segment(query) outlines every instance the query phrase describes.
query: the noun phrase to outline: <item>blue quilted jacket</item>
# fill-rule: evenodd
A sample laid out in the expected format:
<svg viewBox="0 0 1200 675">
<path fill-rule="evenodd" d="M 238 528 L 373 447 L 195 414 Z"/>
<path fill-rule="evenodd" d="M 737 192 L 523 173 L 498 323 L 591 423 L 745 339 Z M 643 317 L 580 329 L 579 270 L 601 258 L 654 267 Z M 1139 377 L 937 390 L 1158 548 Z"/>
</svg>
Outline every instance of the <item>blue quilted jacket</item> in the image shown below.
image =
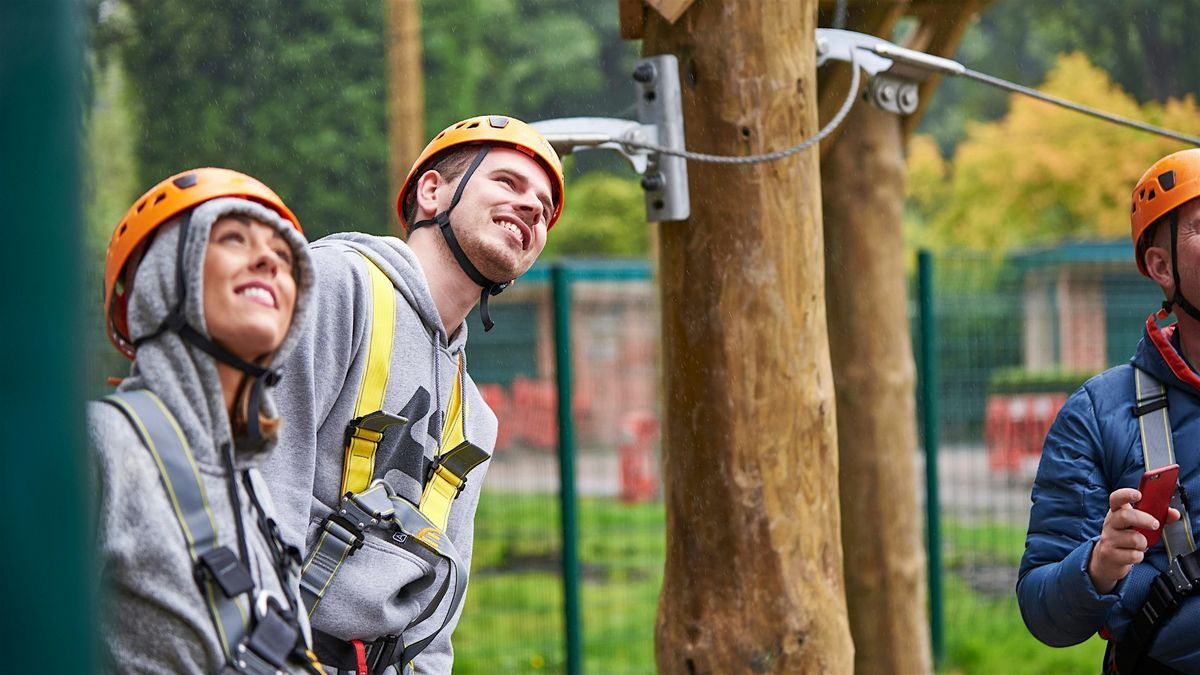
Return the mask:
<svg viewBox="0 0 1200 675">
<path fill-rule="evenodd" d="M 1173 345 L 1174 326 L 1160 329 L 1151 318 L 1130 364 L 1115 367 L 1089 380 L 1068 399 L 1047 436 L 1032 492 L 1032 511 L 1017 584 L 1017 595 L 1023 619 L 1033 635 L 1050 646 L 1068 646 L 1082 642 L 1105 626 L 1119 640 L 1130 626 L 1131 616 L 1145 601 L 1152 581 L 1168 564 L 1164 543 L 1156 543 L 1110 594 L 1098 594 L 1085 570 L 1094 544 L 1098 540 L 1108 507 L 1108 495 L 1117 488 L 1137 486 L 1144 469 L 1139 431 L 1132 412 L 1135 402 L 1133 365 L 1160 379 L 1166 386 L 1180 481 L 1189 495 L 1200 495 L 1200 378 L 1189 368 Z M 1177 614 L 1162 626 L 1151 648 L 1150 657 L 1185 672 L 1200 673 L 1200 597 L 1200 593 L 1186 600 Z M 1200 531 L 1200 503 L 1193 499 L 1192 531 Z"/>
</svg>

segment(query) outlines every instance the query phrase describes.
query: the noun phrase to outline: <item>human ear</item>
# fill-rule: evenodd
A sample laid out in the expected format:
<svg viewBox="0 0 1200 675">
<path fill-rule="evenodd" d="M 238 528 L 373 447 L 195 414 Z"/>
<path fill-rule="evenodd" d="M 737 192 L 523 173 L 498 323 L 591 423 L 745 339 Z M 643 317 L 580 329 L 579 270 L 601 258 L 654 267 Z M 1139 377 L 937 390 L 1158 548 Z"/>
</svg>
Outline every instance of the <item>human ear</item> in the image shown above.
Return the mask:
<svg viewBox="0 0 1200 675">
<path fill-rule="evenodd" d="M 1152 245 L 1145 250 L 1144 257 L 1144 264 L 1150 278 L 1161 287 L 1168 291 L 1173 289 L 1174 280 L 1172 273 L 1171 258 L 1169 250 L 1163 246 Z"/>
<path fill-rule="evenodd" d="M 418 180 L 415 192 L 417 210 L 422 215 L 420 219 L 438 213 L 438 188 L 446 182 L 437 170 L 428 170 Z"/>
</svg>

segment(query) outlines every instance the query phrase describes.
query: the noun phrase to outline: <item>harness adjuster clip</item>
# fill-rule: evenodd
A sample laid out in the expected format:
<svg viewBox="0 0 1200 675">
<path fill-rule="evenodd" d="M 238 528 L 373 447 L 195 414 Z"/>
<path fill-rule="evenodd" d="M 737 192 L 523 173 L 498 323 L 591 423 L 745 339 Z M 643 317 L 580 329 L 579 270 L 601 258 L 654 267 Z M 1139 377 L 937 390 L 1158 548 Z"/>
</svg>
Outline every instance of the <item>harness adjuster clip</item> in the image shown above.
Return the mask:
<svg viewBox="0 0 1200 675">
<path fill-rule="evenodd" d="M 1176 556 L 1171 562 L 1166 573 L 1175 592 L 1184 595 L 1191 593 L 1194 589 L 1194 585 L 1183 568 L 1181 562 L 1181 556 Z"/>
<path fill-rule="evenodd" d="M 198 563 L 194 569 L 194 575 L 198 584 L 202 586 L 206 580 L 211 578 L 229 599 L 248 592 L 254 588 L 254 583 L 249 571 L 245 565 L 232 550 L 225 546 L 219 546 L 200 554 Z"/>
<path fill-rule="evenodd" d="M 441 461 L 442 457 L 438 455 L 430 464 L 425 477 L 425 483 L 428 484 L 436 476 L 440 477 L 444 481 L 455 487 L 456 491 L 454 498 L 455 500 L 464 492 L 468 479 L 464 476 L 458 476 L 445 466 Z"/>
</svg>

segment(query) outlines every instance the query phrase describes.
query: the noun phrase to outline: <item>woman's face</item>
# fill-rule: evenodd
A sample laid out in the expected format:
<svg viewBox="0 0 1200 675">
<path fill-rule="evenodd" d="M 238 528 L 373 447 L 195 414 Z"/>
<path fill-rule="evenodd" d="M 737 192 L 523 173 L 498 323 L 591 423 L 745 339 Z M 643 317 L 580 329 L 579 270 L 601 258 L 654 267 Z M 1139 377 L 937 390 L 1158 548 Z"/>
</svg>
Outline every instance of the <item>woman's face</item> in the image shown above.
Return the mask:
<svg viewBox="0 0 1200 675">
<path fill-rule="evenodd" d="M 214 223 L 210 234 L 204 266 L 204 312 L 209 333 L 214 340 L 242 359 L 252 361 L 277 349 L 287 333 L 293 316 L 296 292 L 291 248 L 275 229 L 245 216 L 225 216 Z"/>
</svg>

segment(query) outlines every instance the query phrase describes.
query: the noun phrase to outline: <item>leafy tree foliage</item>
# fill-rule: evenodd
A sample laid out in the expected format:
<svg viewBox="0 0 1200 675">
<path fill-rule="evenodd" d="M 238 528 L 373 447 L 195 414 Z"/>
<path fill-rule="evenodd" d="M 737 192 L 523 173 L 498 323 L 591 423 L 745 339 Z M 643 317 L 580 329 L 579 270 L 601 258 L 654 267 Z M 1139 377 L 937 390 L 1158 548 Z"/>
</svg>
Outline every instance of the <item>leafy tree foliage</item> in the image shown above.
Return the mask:
<svg viewBox="0 0 1200 675">
<path fill-rule="evenodd" d="M 650 225 L 645 222 L 645 209 L 642 189 L 635 180 L 601 171 L 594 171 L 575 179 L 568 179 L 567 194 L 563 215 L 548 236 L 543 257 L 550 258 L 564 255 L 587 256 L 644 256 L 648 254 Z"/>
<path fill-rule="evenodd" d="M 320 0 L 212 0 L 204 4 L 179 0 L 126 0 L 130 11 L 128 34 L 119 44 L 134 99 L 132 103 L 137 124 L 136 151 L 142 189 L 175 172 L 194 166 L 225 166 L 251 173 L 276 190 L 295 211 L 311 238 L 342 228 L 384 233 L 391 209 L 387 185 L 385 94 L 386 76 L 382 2 L 327 3 Z"/>
<path fill-rule="evenodd" d="M 1129 195 L 1135 181 L 1155 159 L 1186 146 L 1179 142 L 1101 121 L 1019 95 L 1009 100 L 1009 111 L 1000 121 L 968 123 L 965 139 L 957 146 L 952 161 L 945 161 L 931 137 L 915 137 L 910 154 L 909 238 L 915 243 L 940 247 L 963 246 L 1000 253 L 1015 246 L 1055 242 L 1067 238 L 1128 236 Z M 1041 90 L 1130 118 L 1192 134 L 1200 133 L 1200 112 L 1193 97 L 1140 104 L 1079 52 L 1060 57 Z"/>
<path fill-rule="evenodd" d="M 1155 101 L 1161 103 L 1200 90 L 1200 61 L 1191 56 L 1195 27 L 1200 24 L 1200 0 L 1004 0 L 993 3 L 965 35 L 955 58 L 969 67 L 1027 85 L 1043 81 L 1061 53 L 1079 51 L 1107 73 L 1127 93 L 1140 102 Z M 994 120 L 1006 114 L 1008 97 L 1005 92 L 959 78 L 944 79 L 920 127 L 923 132 L 933 134 L 946 152 L 963 137 L 969 120 Z M 1097 106 L 1107 110 L 1106 101 L 1098 101 Z"/>
<path fill-rule="evenodd" d="M 636 56 L 636 44 L 621 40 L 615 4 L 590 0 L 460 0 L 456 2 L 422 1 L 422 39 L 425 52 L 427 129 L 430 136 L 461 117 L 489 112 L 509 114 L 531 121 L 556 117 L 631 115 L 633 102 L 630 76 Z"/>
</svg>

